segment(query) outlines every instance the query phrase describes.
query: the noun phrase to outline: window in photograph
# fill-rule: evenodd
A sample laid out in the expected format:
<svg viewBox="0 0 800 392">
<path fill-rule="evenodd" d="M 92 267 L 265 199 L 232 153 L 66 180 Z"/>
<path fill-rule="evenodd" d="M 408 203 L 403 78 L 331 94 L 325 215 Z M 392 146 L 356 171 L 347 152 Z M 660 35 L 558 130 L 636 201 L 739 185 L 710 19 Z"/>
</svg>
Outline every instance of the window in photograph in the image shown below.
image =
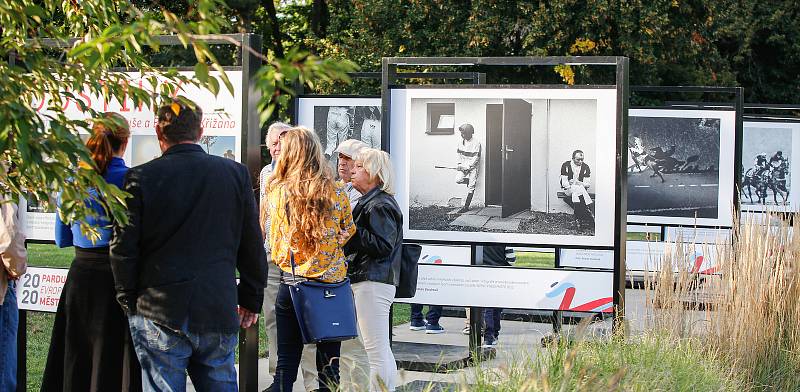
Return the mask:
<svg viewBox="0 0 800 392">
<path fill-rule="evenodd" d="M 455 103 L 428 103 L 427 106 L 428 119 L 427 123 L 426 134 L 433 134 L 450 135 L 454 134 L 455 124 Z"/>
</svg>

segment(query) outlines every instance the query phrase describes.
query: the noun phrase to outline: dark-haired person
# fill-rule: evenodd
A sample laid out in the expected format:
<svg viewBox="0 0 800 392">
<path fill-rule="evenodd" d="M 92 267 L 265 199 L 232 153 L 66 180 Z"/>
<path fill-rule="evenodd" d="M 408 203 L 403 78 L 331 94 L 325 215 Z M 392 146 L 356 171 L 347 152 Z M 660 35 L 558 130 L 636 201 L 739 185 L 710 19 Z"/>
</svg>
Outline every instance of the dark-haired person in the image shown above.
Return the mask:
<svg viewBox="0 0 800 392">
<path fill-rule="evenodd" d="M 567 197 L 565 200 L 573 209 L 575 217 L 579 226 L 583 222 L 593 223 L 594 217 L 589 206 L 593 203 L 587 189 L 590 187 L 591 173 L 589 165 L 585 163 L 584 153 L 580 150 L 575 150 L 572 154 L 572 159 L 563 163 L 561 167 L 560 176 L 560 184 Z"/>
<path fill-rule="evenodd" d="M 116 284 L 117 299 L 128 317 L 133 343 L 142 368 L 142 381 L 145 391 L 185 391 L 187 371 L 197 389 L 203 391 L 237 391 L 237 381 L 234 358 L 238 330 L 255 324 L 262 305 L 267 272 L 255 200 L 247 167 L 231 160 L 207 154 L 197 143 L 202 135 L 202 113 L 198 106 L 175 102 L 158 109 L 156 131 L 163 156 L 129 170 L 126 176 L 124 190 L 132 195 L 127 201 L 128 225 L 114 224 L 114 235 L 111 245 L 111 265 Z M 236 269 L 241 282 L 236 284 Z"/>
<path fill-rule="evenodd" d="M 109 260 L 109 244 L 112 236 L 110 220 L 97 200 L 89 200 L 90 204 L 99 216 L 87 218 L 85 223 L 97 227 L 100 232 L 100 238 L 94 241 L 81 233 L 79 221 L 69 225 L 56 216 L 56 242 L 59 247 L 75 247 L 75 254 L 58 305 L 42 385 L 42 391 L 120 391 L 141 390 L 141 373 L 132 346 L 126 317 L 115 300 L 114 281 Z M 130 133 L 126 120 L 117 113 L 106 113 L 101 121 L 95 121 L 87 146 L 92 158 L 94 168 L 108 183 L 122 188 L 124 177 L 128 170 L 122 157 L 128 144 Z M 101 197 L 92 191 L 94 198 Z"/>
</svg>

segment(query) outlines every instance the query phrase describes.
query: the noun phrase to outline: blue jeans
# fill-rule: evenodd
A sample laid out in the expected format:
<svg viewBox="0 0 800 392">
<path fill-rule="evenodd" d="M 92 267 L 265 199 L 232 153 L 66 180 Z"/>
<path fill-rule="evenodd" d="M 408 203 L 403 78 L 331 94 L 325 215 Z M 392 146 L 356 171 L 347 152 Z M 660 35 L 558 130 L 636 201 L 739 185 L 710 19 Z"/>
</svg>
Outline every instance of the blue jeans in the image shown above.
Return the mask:
<svg viewBox="0 0 800 392">
<path fill-rule="evenodd" d="M 18 312 L 16 290 L 16 281 L 9 281 L 7 290 L 3 304 L 0 307 L 0 349 L 3 349 L 0 353 L 0 391 L 12 391 L 16 390 L 17 378 L 17 346 Z"/>
<path fill-rule="evenodd" d="M 499 338 L 500 324 L 502 313 L 502 308 L 485 308 L 483 314 L 485 325 L 485 331 L 484 336 L 489 337 L 495 339 Z"/>
<path fill-rule="evenodd" d="M 237 374 L 234 365 L 234 354 L 238 339 L 237 333 L 230 334 L 209 332 L 205 333 L 196 333 L 188 332 L 185 327 L 179 331 L 168 328 L 140 315 L 133 315 L 128 318 L 134 347 L 142 368 L 142 382 L 144 391 L 185 391 L 187 371 L 197 391 L 238 391 Z"/>
<path fill-rule="evenodd" d="M 278 289 L 275 305 L 275 311 L 277 334 L 278 355 L 276 372 L 272 384 L 266 391 L 273 392 L 291 392 L 296 379 L 304 345 L 288 286 L 282 282 Z M 336 390 L 339 383 L 339 361 L 341 346 L 341 342 L 316 343 L 316 364 L 318 373 L 319 391 L 327 391 Z M 318 311 L 326 311 L 324 308 Z"/>
<path fill-rule="evenodd" d="M 429 324 L 437 325 L 441 316 L 443 306 L 435 305 L 429 305 L 428 308 L 429 308 L 424 318 L 426 319 Z M 411 321 L 422 321 L 423 317 L 422 310 L 424 305 L 420 304 L 411 304 Z"/>
</svg>

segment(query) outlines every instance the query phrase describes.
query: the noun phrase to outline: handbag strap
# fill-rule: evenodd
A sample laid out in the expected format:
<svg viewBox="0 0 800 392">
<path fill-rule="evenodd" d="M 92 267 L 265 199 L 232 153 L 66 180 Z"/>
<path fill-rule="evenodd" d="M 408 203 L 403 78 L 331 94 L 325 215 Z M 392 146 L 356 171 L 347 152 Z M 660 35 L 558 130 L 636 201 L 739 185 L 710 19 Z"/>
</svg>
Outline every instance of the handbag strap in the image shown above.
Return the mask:
<svg viewBox="0 0 800 392">
<path fill-rule="evenodd" d="M 292 280 L 296 282 L 295 270 L 296 264 L 294 258 L 294 254 L 291 247 L 291 238 L 289 238 L 288 249 L 289 254 L 290 258 L 291 271 L 292 275 Z M 287 221 L 288 224 L 291 224 L 290 214 L 290 210 L 288 204 L 288 200 L 284 203 Z"/>
</svg>

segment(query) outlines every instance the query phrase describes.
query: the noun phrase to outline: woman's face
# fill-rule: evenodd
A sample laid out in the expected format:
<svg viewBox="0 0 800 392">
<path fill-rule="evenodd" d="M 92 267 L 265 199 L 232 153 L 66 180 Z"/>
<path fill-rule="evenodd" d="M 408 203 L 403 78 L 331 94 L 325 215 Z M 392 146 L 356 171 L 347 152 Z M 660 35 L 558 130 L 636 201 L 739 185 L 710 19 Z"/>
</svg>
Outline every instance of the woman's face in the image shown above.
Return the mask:
<svg viewBox="0 0 800 392">
<path fill-rule="evenodd" d="M 351 173 L 351 181 L 353 186 L 362 194 L 366 194 L 378 185 L 377 180 L 371 180 L 369 173 L 364 169 L 362 161 L 355 161 L 352 168 Z"/>
</svg>

